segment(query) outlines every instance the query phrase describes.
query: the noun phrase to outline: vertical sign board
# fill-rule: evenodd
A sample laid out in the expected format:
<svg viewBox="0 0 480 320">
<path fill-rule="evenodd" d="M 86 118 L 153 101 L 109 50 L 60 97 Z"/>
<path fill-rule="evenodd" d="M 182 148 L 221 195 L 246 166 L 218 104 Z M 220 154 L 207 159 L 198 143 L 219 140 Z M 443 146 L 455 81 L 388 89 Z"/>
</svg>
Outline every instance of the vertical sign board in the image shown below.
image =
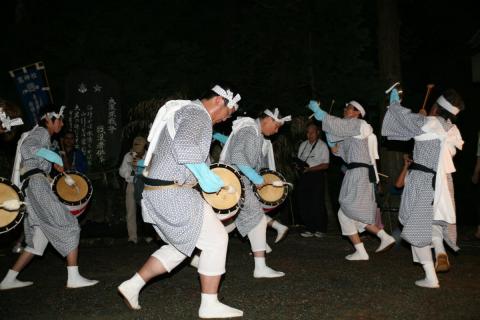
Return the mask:
<svg viewBox="0 0 480 320">
<path fill-rule="evenodd" d="M 18 94 L 19 93 L 24 112 L 28 125 L 32 126 L 37 123 L 40 109 L 43 105 L 53 102 L 48 84 L 45 67 L 42 61 L 36 63 L 9 71 L 10 76 L 12 77 L 15 83 Z"/>
<path fill-rule="evenodd" d="M 118 160 L 121 144 L 121 109 L 118 86 L 115 80 L 108 76 L 97 71 L 90 71 L 82 70 L 71 73 L 67 78 L 66 89 L 66 103 L 67 107 L 65 124 L 76 134 L 78 147 L 83 151 L 87 158 L 90 171 L 99 171 L 116 166 Z"/>
</svg>

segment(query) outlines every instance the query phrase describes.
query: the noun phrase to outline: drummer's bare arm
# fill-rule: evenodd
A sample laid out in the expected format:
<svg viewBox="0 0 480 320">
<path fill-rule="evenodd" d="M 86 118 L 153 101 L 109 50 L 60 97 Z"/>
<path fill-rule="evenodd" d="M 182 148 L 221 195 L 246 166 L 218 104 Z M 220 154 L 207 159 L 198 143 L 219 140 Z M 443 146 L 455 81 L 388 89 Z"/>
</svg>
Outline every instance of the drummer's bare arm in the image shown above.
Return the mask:
<svg viewBox="0 0 480 320">
<path fill-rule="evenodd" d="M 338 144 L 336 144 L 330 148 L 332 153 L 336 155 L 338 154 L 338 148 L 339 150 Z"/>
<path fill-rule="evenodd" d="M 323 163 L 318 165 L 310 167 L 307 167 L 304 172 L 311 172 L 324 170 L 328 169 L 329 165 L 329 163 Z"/>
<path fill-rule="evenodd" d="M 255 185 L 258 190 L 262 189 L 266 184 L 264 182 L 263 184 Z"/>
<path fill-rule="evenodd" d="M 54 169 L 59 172 L 62 173 L 64 172 L 64 167 L 57 164 L 53 164 Z"/>
</svg>

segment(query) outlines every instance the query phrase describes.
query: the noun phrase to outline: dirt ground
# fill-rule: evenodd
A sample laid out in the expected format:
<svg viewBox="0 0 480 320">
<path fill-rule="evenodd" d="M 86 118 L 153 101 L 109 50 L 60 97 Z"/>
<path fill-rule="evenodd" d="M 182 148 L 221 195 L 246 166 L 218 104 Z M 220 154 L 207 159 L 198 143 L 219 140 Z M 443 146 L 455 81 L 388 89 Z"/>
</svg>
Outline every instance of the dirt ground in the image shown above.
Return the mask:
<svg viewBox="0 0 480 320">
<path fill-rule="evenodd" d="M 269 265 L 287 273 L 283 279 L 253 279 L 253 259 L 249 254 L 249 244 L 235 236 L 230 239 L 227 272 L 222 284 L 219 296 L 226 303 L 245 311 L 245 319 L 480 319 L 480 241 L 464 241 L 460 243 L 462 250 L 457 254 L 449 253 L 452 266 L 451 272 L 439 274 L 441 289 L 427 289 L 416 287 L 414 281 L 424 276 L 421 267 L 412 263 L 410 249 L 400 244 L 385 254 L 373 254 L 378 242 L 374 237 L 365 237 L 366 248 L 371 253 L 369 262 L 349 262 L 343 258 L 353 250 L 348 241 L 334 232 L 323 238 L 301 238 L 294 229 L 285 241 L 275 245 L 273 241 L 274 234 L 269 232 L 269 241 L 273 249 L 267 260 Z M 0 292 L 0 319 L 196 319 L 200 300 L 198 278 L 196 270 L 185 264 L 177 268 L 173 274 L 157 279 L 146 286 L 140 294 L 141 311 L 129 311 L 116 293 L 116 287 L 135 272 L 153 251 L 158 247 L 157 243 L 130 245 L 123 240 L 113 239 L 96 240 L 83 240 L 80 249 L 80 271 L 87 277 L 100 280 L 99 284 L 93 287 L 78 289 L 65 289 L 66 271 L 63 261 L 50 247 L 43 258 L 37 258 L 18 276 L 22 280 L 31 280 L 35 282 L 32 287 Z M 0 277 L 4 275 L 16 257 L 5 248 L 0 253 Z"/>
</svg>

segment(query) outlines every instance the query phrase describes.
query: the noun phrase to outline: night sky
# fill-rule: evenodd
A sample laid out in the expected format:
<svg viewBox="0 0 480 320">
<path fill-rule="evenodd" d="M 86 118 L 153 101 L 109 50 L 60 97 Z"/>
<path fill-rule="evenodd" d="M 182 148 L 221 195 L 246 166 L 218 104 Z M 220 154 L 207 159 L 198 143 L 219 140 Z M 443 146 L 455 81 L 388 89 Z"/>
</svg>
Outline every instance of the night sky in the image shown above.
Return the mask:
<svg viewBox="0 0 480 320">
<path fill-rule="evenodd" d="M 164 97 L 179 93 L 190 96 L 196 96 L 209 85 L 219 79 L 234 83 L 244 97 L 243 106 L 249 110 L 268 105 L 277 105 L 302 115 L 303 104 L 313 95 L 328 100 L 334 98 L 339 101 L 355 98 L 369 105 L 375 105 L 382 97 L 382 84 L 378 80 L 377 34 L 376 1 L 273 1 L 39 1 L 2 1 L 3 43 L 1 54 L 0 96 L 10 100 L 19 101 L 7 71 L 40 60 L 45 62 L 55 101 L 61 102 L 65 95 L 65 79 L 70 71 L 80 69 L 98 70 L 107 73 L 120 82 L 127 106 L 154 97 Z M 414 102 L 421 101 L 426 83 L 434 83 L 440 88 L 452 86 L 469 98 L 472 93 L 469 40 L 480 27 L 479 14 L 474 5 L 475 1 L 424 1 L 402 0 L 399 5 L 402 82 Z M 313 64 L 315 92 L 311 90 L 308 65 Z M 309 36 L 313 44 L 309 50 Z"/>
</svg>

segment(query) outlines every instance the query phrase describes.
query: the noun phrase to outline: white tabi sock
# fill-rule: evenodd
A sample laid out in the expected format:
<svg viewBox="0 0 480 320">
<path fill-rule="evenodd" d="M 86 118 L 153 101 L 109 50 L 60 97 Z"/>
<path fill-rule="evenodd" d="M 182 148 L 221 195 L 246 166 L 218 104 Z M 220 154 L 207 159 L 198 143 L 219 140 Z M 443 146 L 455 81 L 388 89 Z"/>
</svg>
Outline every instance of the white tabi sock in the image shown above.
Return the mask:
<svg viewBox="0 0 480 320">
<path fill-rule="evenodd" d="M 141 290 L 146 283 L 141 276 L 137 272 L 133 277 L 125 281 L 118 287 L 118 291 L 124 299 L 128 307 L 133 310 L 137 310 L 141 309 L 138 300 L 140 290 Z"/>
<path fill-rule="evenodd" d="M 354 245 L 354 246 L 356 250 L 353 254 L 348 255 L 345 257 L 347 260 L 354 261 L 369 260 L 369 256 L 365 249 L 363 242 L 361 242 L 359 243 Z"/>
<path fill-rule="evenodd" d="M 277 243 L 284 239 L 289 229 L 288 227 L 282 224 L 275 220 L 273 220 L 272 227 L 274 229 L 277 231 L 277 236 L 275 240 L 275 243 Z"/>
<path fill-rule="evenodd" d="M 33 284 L 33 282 L 29 281 L 20 281 L 16 279 L 18 272 L 11 269 L 10 268 L 5 277 L 0 284 L 0 290 L 5 290 L 24 287 L 29 286 Z"/>
<path fill-rule="evenodd" d="M 422 264 L 426 276 L 425 279 L 419 280 L 415 282 L 416 285 L 421 287 L 430 288 L 440 288 L 439 283 L 435 270 L 433 263 L 434 262 L 427 262 Z"/>
<path fill-rule="evenodd" d="M 85 278 L 79 274 L 78 266 L 67 266 L 68 277 L 67 282 L 67 288 L 79 288 L 83 287 L 92 286 L 98 283 L 98 280 L 92 280 Z"/>
<path fill-rule="evenodd" d="M 392 247 L 395 243 L 396 242 L 394 237 L 393 237 L 388 234 L 382 229 L 376 235 L 380 238 L 381 242 L 379 246 L 376 250 L 375 252 L 378 253 L 386 251 Z"/>
<path fill-rule="evenodd" d="M 255 265 L 254 274 L 254 278 L 273 278 L 282 277 L 286 274 L 285 273 L 278 271 L 275 270 L 267 266 L 265 261 L 265 257 L 254 257 Z"/>
<path fill-rule="evenodd" d="M 198 313 L 200 318 L 204 319 L 213 318 L 222 318 L 243 317 L 243 311 L 233 308 L 222 303 L 218 301 L 217 294 L 211 294 L 201 293 L 201 304 Z"/>
</svg>

